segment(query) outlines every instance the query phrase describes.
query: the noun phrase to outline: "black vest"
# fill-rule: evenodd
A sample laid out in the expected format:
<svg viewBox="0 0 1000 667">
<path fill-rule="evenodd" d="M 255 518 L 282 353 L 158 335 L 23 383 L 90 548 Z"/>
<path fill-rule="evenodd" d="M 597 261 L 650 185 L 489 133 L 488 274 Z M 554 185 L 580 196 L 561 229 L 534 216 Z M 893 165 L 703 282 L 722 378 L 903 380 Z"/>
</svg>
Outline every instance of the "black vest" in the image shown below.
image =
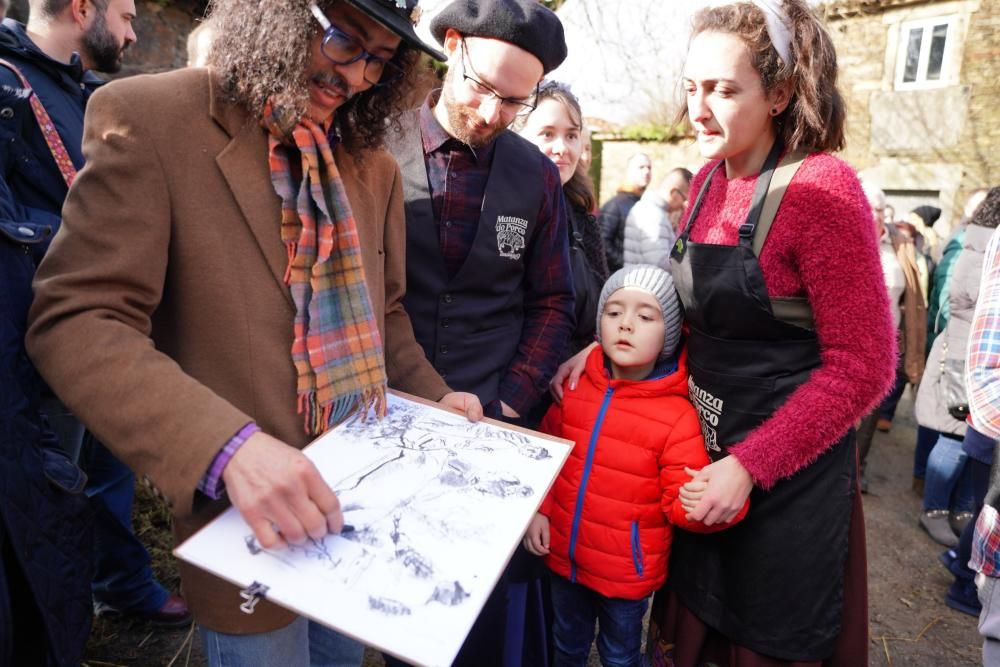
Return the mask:
<svg viewBox="0 0 1000 667">
<path fill-rule="evenodd" d="M 484 405 L 497 398 L 501 379 L 514 356 L 522 335 L 525 266 L 537 229 L 537 218 L 543 195 L 543 155 L 537 147 L 509 131 L 501 134 L 496 140 L 476 237 L 461 269 L 449 280 L 440 247 L 438 221 L 434 217 L 419 124 L 419 109 L 402 117 L 403 133 L 391 137 L 388 146 L 400 165 L 403 177 L 407 228 L 407 289 L 404 304 L 413 324 L 416 339 L 440 375 L 453 389 L 475 393 Z"/>
</svg>

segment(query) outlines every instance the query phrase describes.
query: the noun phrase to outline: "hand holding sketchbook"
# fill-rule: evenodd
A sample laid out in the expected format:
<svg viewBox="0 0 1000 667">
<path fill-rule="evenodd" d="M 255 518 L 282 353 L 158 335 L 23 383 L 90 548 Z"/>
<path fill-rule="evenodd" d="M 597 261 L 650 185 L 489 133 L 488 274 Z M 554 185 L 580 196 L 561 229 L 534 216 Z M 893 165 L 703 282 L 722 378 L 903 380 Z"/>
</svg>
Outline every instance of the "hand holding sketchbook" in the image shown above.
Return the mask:
<svg viewBox="0 0 1000 667">
<path fill-rule="evenodd" d="M 484 420 L 476 424 L 426 402 L 392 393 L 385 420 L 352 418 L 319 438 L 304 451 L 338 495 L 347 523 L 343 532 L 280 550 L 263 550 L 237 511 L 231 508 L 175 550 L 177 556 L 241 586 L 255 586 L 254 591 L 244 591 L 244 611 L 252 612 L 255 597 L 263 597 L 408 661 L 425 665 L 449 666 L 571 448 L 570 442 Z"/>
</svg>

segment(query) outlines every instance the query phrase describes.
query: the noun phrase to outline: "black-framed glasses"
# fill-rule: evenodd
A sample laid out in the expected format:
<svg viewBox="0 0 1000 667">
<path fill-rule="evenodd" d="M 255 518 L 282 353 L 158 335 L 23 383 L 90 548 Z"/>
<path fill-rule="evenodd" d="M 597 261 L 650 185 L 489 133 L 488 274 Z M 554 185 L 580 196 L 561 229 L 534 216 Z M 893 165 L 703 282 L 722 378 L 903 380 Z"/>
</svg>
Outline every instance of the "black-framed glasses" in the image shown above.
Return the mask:
<svg viewBox="0 0 1000 667">
<path fill-rule="evenodd" d="M 364 80 L 374 86 L 383 86 L 401 79 L 404 73 L 400 67 L 388 60 L 374 55 L 367 51 L 357 39 L 331 23 L 322 10 L 314 2 L 310 4 L 310 10 L 325 32 L 321 44 L 321 51 L 327 59 L 338 65 L 349 65 L 363 59 L 365 63 L 363 74 Z"/>
<path fill-rule="evenodd" d="M 537 83 L 534 93 L 526 98 L 503 97 L 493 88 L 480 80 L 471 63 L 471 57 L 467 64 L 468 51 L 465 40 L 461 39 L 462 55 L 461 62 L 463 79 L 471 91 L 479 97 L 486 99 L 492 98 L 496 100 L 502 113 L 519 117 L 527 116 L 535 109 L 539 87 Z M 468 72 L 472 72 L 476 76 L 470 76 Z"/>
</svg>

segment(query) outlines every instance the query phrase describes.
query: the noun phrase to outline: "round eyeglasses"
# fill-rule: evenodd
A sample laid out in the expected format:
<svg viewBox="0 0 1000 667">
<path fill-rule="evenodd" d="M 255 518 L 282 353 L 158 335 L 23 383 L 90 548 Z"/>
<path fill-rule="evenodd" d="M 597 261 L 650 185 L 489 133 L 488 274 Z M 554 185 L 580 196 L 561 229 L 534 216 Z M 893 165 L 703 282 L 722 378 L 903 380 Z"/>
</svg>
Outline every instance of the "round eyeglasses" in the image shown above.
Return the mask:
<svg viewBox="0 0 1000 667">
<path fill-rule="evenodd" d="M 470 91 L 482 99 L 495 99 L 499 105 L 502 113 L 509 116 L 522 117 L 529 115 L 536 107 L 537 94 L 539 88 L 537 84 L 533 95 L 526 98 L 516 98 L 503 96 L 490 86 L 479 79 L 477 74 L 472 66 L 471 59 L 464 38 L 461 43 L 462 52 L 460 61 L 462 77 Z M 475 75 L 470 77 L 469 72 Z"/>
</svg>

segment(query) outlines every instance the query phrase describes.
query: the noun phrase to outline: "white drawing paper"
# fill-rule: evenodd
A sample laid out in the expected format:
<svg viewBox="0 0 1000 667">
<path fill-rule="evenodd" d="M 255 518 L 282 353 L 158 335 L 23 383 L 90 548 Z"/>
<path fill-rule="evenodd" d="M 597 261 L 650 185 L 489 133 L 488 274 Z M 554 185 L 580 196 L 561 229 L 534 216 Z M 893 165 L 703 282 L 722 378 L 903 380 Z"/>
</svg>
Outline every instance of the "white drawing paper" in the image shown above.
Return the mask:
<svg viewBox="0 0 1000 667">
<path fill-rule="evenodd" d="M 324 435 L 304 450 L 339 497 L 346 521 L 354 530 L 281 550 L 263 550 L 237 511 L 232 507 L 175 550 L 177 556 L 245 588 L 255 581 L 268 587 L 265 598 L 417 665 L 450 665 L 532 517 L 571 449 L 572 443 L 486 422 L 471 424 L 462 416 L 390 393 L 386 419 L 353 418 Z"/>
</svg>

